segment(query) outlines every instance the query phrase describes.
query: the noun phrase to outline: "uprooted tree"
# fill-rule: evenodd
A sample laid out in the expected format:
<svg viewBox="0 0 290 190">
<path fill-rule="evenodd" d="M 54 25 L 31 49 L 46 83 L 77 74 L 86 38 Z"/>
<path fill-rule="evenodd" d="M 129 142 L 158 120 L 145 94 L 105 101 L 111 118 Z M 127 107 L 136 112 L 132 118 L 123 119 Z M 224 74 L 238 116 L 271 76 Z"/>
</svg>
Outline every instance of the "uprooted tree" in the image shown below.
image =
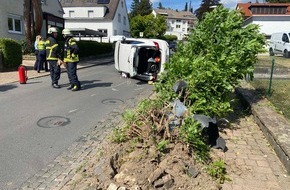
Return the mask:
<svg viewBox="0 0 290 190">
<path fill-rule="evenodd" d="M 178 144 L 182 144 L 189 148 L 188 154 L 192 154 L 192 157 L 208 164 L 212 161 L 209 155 L 209 150 L 210 144 L 207 140 L 206 135 L 201 128 L 201 123 L 195 119 L 195 115 L 201 115 L 210 118 L 219 118 L 225 115 L 232 110 L 231 103 L 233 90 L 246 75 L 253 77 L 254 64 L 256 63 L 258 53 L 264 51 L 265 39 L 263 34 L 259 33 L 259 27 L 256 25 L 249 25 L 243 28 L 243 19 L 241 14 L 238 10 L 230 11 L 224 7 L 220 6 L 205 15 L 204 20 L 200 23 L 189 37 L 188 42 L 178 44 L 177 50 L 166 66 L 166 70 L 155 86 L 157 96 L 154 99 L 142 101 L 134 111 L 128 111 L 124 113 L 125 126 L 115 130 L 113 137 L 114 142 L 122 143 L 130 141 L 133 144 L 140 143 L 144 145 L 138 146 L 144 148 L 149 154 L 153 146 L 160 154 L 157 160 L 158 168 L 162 170 L 156 177 L 156 181 L 149 180 L 150 184 L 154 186 L 158 183 L 157 179 L 166 176 L 170 176 L 170 170 L 166 170 L 161 163 L 165 153 L 172 151 L 166 147 L 171 143 L 175 146 Z M 219 168 L 210 174 L 211 175 L 219 178 L 221 182 L 225 180 L 224 170 L 222 161 L 218 161 Z M 123 166 L 117 164 L 113 166 L 115 172 L 113 178 L 117 172 L 122 172 Z M 181 112 L 177 108 L 183 107 L 177 103 L 182 103 L 185 108 Z M 220 169 L 222 172 L 217 175 L 216 171 Z M 144 157 L 153 155 L 145 154 Z M 118 160 L 122 160 L 118 155 Z M 190 171 L 186 169 L 186 174 Z M 175 87 L 178 82 L 179 86 Z"/>
</svg>

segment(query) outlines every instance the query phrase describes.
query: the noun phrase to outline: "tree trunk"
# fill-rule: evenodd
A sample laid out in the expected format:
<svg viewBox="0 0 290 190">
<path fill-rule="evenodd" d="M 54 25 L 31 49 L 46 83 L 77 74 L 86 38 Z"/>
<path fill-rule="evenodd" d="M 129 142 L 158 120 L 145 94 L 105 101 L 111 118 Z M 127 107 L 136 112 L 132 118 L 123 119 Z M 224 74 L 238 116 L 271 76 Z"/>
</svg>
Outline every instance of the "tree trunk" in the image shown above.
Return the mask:
<svg viewBox="0 0 290 190">
<path fill-rule="evenodd" d="M 34 29 L 35 35 L 39 35 L 41 33 L 41 29 L 43 24 L 43 13 L 41 5 L 41 1 L 39 0 L 32 0 L 33 9 L 35 25 L 34 24 Z"/>
<path fill-rule="evenodd" d="M 32 43 L 31 26 L 31 18 L 30 14 L 31 6 L 31 0 L 24 0 L 23 9 L 24 28 L 25 32 L 26 40 L 26 49 L 25 51 L 32 49 Z"/>
</svg>

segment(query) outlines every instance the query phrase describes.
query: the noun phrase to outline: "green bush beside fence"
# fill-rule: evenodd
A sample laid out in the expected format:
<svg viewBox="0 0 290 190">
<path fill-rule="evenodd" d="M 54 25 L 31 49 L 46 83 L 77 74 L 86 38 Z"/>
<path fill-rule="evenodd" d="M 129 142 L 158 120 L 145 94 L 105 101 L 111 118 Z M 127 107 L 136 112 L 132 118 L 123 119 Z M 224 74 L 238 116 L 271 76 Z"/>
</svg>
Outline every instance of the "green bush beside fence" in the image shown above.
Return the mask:
<svg viewBox="0 0 290 190">
<path fill-rule="evenodd" d="M 80 50 L 79 55 L 82 58 L 86 57 L 95 56 L 108 53 L 111 53 L 113 49 L 113 47 L 111 43 L 101 43 L 94 41 L 78 41 L 77 43 L 79 47 Z"/>
<path fill-rule="evenodd" d="M 3 67 L 6 68 L 14 68 L 22 64 L 22 49 L 21 44 L 16 41 L 12 39 L 6 38 L 0 38 L 0 48 L 2 52 L 3 63 Z"/>
</svg>

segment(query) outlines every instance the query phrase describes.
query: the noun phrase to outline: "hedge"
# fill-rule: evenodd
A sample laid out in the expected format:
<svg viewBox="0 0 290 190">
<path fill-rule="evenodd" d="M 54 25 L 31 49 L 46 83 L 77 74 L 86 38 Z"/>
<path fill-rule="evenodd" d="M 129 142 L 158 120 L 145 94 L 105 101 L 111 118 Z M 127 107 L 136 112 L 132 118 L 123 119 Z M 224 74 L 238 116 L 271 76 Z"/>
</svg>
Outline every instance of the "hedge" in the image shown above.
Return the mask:
<svg viewBox="0 0 290 190">
<path fill-rule="evenodd" d="M 2 50 L 3 58 L 3 64 L 4 68 L 14 68 L 22 64 L 22 49 L 21 44 L 16 41 L 12 39 L 6 38 L 0 38 L 0 49 Z"/>
<path fill-rule="evenodd" d="M 103 54 L 112 52 L 113 48 L 112 44 L 110 43 L 102 43 L 94 41 L 78 41 L 77 43 L 80 51 L 79 54 L 79 55 L 82 59 L 84 57 L 95 56 Z"/>
</svg>

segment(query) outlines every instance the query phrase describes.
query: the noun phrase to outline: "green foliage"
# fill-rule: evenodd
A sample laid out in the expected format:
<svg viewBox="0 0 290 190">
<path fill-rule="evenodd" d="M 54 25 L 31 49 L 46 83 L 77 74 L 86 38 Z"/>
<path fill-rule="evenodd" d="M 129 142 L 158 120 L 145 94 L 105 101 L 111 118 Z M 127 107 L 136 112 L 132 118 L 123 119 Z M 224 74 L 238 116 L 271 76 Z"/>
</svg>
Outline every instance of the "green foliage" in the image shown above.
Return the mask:
<svg viewBox="0 0 290 190">
<path fill-rule="evenodd" d="M 173 41 L 177 40 L 177 36 L 175 35 L 165 35 L 160 38 L 167 41 Z"/>
<path fill-rule="evenodd" d="M 219 182 L 219 183 L 223 184 L 225 180 L 230 180 L 226 175 L 227 172 L 226 171 L 225 165 L 224 161 L 220 159 L 220 160 L 212 162 L 208 167 L 207 170 L 209 175 L 218 180 Z"/>
<path fill-rule="evenodd" d="M 202 0 L 200 7 L 194 11 L 194 13 L 198 19 L 199 21 L 203 20 L 205 14 L 214 10 L 214 7 L 220 4 L 220 0 Z"/>
<path fill-rule="evenodd" d="M 205 142 L 202 135 L 201 136 L 200 124 L 192 118 L 190 117 L 189 117 L 184 120 L 184 124 L 181 127 L 180 133 L 180 137 L 182 141 L 188 143 L 193 150 L 194 150 L 198 157 L 200 161 L 205 161 L 209 160 L 209 147 Z"/>
<path fill-rule="evenodd" d="M 171 58 L 170 64 L 166 64 L 166 73 L 160 79 L 161 82 L 155 84 L 156 90 L 165 100 L 170 101 L 178 96 L 172 90 L 172 86 L 179 80 L 184 80 L 189 84 L 186 93 L 185 104 L 189 109 L 191 114 L 202 114 L 210 116 L 221 116 L 230 111 L 231 111 L 230 101 L 232 92 L 241 79 L 246 75 L 253 77 L 254 64 L 257 60 L 257 53 L 264 51 L 263 45 L 265 44 L 265 39 L 263 35 L 259 33 L 259 29 L 258 25 L 249 25 L 243 28 L 243 18 L 239 11 L 230 11 L 220 6 L 215 9 L 210 13 L 206 15 L 204 20 L 198 24 L 193 33 L 189 36 L 188 43 L 178 44 L 178 50 Z"/>
<path fill-rule="evenodd" d="M 157 145 L 157 150 L 161 152 L 161 153 L 165 153 L 164 152 L 169 143 L 169 141 L 167 140 L 161 140 Z"/>
<path fill-rule="evenodd" d="M 115 128 L 113 131 L 113 133 L 111 137 L 109 138 L 113 141 L 111 142 L 119 143 L 126 142 L 128 140 L 126 134 L 127 128 Z"/>
<path fill-rule="evenodd" d="M 28 44 L 27 46 L 27 41 L 25 40 L 21 40 L 20 42 L 22 50 L 22 54 L 26 55 L 29 54 L 34 54 L 34 50 L 35 52 L 34 47 L 34 46 L 31 48 L 29 48 Z"/>
<path fill-rule="evenodd" d="M 131 34 L 134 37 L 139 37 L 139 33 L 142 32 L 143 32 L 143 37 L 146 38 L 159 38 L 165 34 L 167 26 L 166 27 L 166 22 L 164 17 L 160 15 L 157 15 L 156 17 L 152 14 L 151 14 L 143 16 L 139 15 L 138 15 L 133 18 L 130 20 Z"/>
<path fill-rule="evenodd" d="M 0 38 L 0 48 L 2 51 L 3 58 L 3 62 L 4 68 L 14 68 L 22 64 L 22 49 L 21 44 L 16 41 L 12 39 L 6 38 Z"/>
<path fill-rule="evenodd" d="M 148 15 L 152 13 L 152 5 L 149 0 L 133 0 L 130 8 L 131 9 L 129 17 L 132 18 L 138 15 L 139 15 L 143 16 Z"/>
</svg>

